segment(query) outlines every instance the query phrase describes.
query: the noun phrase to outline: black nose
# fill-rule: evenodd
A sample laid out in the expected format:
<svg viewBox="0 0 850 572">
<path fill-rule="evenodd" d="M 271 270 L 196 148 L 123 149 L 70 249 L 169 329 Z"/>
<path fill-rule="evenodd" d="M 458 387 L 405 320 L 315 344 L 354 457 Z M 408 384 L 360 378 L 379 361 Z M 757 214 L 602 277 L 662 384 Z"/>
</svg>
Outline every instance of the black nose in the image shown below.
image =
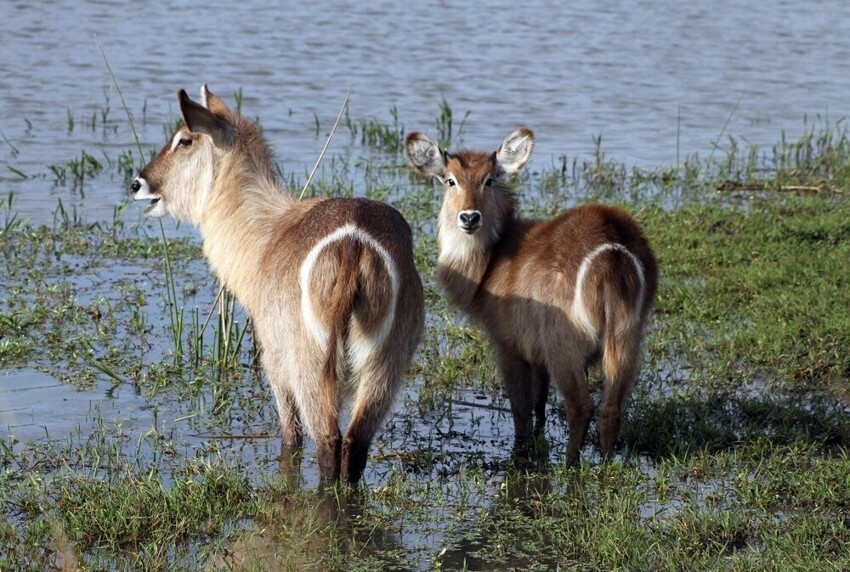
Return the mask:
<svg viewBox="0 0 850 572">
<path fill-rule="evenodd" d="M 481 220 L 481 213 L 478 211 L 470 211 L 468 212 L 461 212 L 459 215 L 459 219 L 463 227 L 467 229 L 477 228 L 480 224 Z"/>
<path fill-rule="evenodd" d="M 138 179 L 135 179 L 131 185 L 130 189 L 132 194 L 134 194 L 140 190 L 142 185 Z"/>
</svg>

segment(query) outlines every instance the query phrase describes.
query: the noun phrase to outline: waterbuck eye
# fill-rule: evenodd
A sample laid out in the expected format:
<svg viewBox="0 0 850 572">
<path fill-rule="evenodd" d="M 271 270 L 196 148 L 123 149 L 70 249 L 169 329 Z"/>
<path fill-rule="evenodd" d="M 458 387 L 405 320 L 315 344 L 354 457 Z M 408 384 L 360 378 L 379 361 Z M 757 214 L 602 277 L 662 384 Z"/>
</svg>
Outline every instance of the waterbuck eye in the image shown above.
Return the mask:
<svg viewBox="0 0 850 572">
<path fill-rule="evenodd" d="M 493 179 L 490 177 L 488 177 L 485 181 L 483 186 L 490 187 L 493 185 Z"/>
<path fill-rule="evenodd" d="M 178 143 L 180 146 L 184 146 L 187 147 L 192 145 L 193 141 L 191 138 L 185 137 L 183 137 L 179 139 Z"/>
</svg>

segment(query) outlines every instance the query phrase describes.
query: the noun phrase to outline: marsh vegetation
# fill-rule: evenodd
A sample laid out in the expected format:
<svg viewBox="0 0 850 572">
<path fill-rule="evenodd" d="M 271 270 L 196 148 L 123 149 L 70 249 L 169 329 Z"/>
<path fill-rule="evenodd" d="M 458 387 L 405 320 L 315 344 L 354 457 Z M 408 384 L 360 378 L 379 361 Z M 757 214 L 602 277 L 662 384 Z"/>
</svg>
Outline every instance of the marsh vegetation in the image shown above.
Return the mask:
<svg viewBox="0 0 850 572">
<path fill-rule="evenodd" d="M 291 569 L 307 565 L 336 569 L 706 569 L 846 569 L 850 564 L 850 145 L 843 123 L 814 122 L 803 138 L 760 150 L 723 136 L 710 157 L 683 157 L 678 166 L 650 171 L 626 168 L 599 148 L 588 158 L 535 159 L 518 181 L 524 214 L 544 216 L 592 200 L 625 206 L 641 222 L 658 256 L 661 276 L 639 381 L 625 408 L 622 441 L 614 462 L 601 464 L 595 422 L 580 467 L 563 466 L 568 435 L 559 396 L 551 396 L 545 433 L 550 455 L 536 467 L 516 467 L 511 458 L 512 424 L 486 338 L 451 309 L 433 281 L 436 258 L 434 224 L 441 194 L 406 166 L 399 147 L 406 129 L 426 129 L 461 144 L 465 131 L 444 101 L 434 127 L 349 118 L 337 137 L 351 137 L 353 154 L 327 157 L 308 192 L 315 195 L 363 195 L 386 200 L 402 211 L 415 230 L 416 262 L 426 287 L 426 333 L 402 395 L 373 445 L 364 483 L 356 492 L 315 493 L 313 450 L 307 448 L 300 478 L 280 467 L 277 416 L 260 371 L 250 321 L 210 274 L 193 232 L 169 223 L 143 222 L 134 208 L 119 204 L 110 220 L 88 220 L 84 209 L 58 199 L 51 223 L 32 223 L 18 215 L 8 181 L 0 184 L 0 412 L 0 568 Z M 92 180 L 108 180 L 122 189 L 160 141 L 138 151 L 129 145 L 115 156 L 84 151 L 63 165 L 47 165 L 42 173 L 4 173 L 4 177 L 38 177 L 79 197 Z M 284 164 L 280 169 L 293 192 L 304 180 Z M 58 396 L 52 408 L 36 410 L 31 399 Z M 91 125 L 106 124 L 108 108 Z"/>
</svg>

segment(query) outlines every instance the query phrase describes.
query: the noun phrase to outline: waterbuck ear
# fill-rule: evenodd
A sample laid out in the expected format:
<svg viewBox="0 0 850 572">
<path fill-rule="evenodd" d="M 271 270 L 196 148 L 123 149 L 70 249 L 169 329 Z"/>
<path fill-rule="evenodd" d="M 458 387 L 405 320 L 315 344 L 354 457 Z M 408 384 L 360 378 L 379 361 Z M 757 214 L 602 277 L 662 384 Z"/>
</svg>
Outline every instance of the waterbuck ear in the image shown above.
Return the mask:
<svg viewBox="0 0 850 572">
<path fill-rule="evenodd" d="M 509 174 L 514 173 L 523 168 L 529 159 L 534 149 L 534 135 L 532 131 L 525 127 L 520 127 L 507 137 L 496 152 L 496 161 L 503 171 Z"/>
<path fill-rule="evenodd" d="M 178 94 L 179 104 L 184 121 L 191 132 L 207 134 L 212 138 L 216 146 L 223 147 L 229 146 L 232 140 L 231 131 L 227 122 L 213 113 L 205 107 L 191 100 L 185 90 L 181 89 Z"/>
<path fill-rule="evenodd" d="M 201 99 L 202 105 L 214 113 L 221 114 L 229 114 L 230 110 L 224 101 L 209 90 L 207 83 L 204 83 L 201 88 Z"/>
<path fill-rule="evenodd" d="M 436 141 L 427 135 L 419 132 L 413 132 L 406 137 L 405 144 L 406 150 L 410 161 L 415 168 L 421 173 L 426 175 L 435 176 L 441 179 L 445 176 L 446 165 L 448 156 L 446 152 L 441 149 Z"/>
</svg>

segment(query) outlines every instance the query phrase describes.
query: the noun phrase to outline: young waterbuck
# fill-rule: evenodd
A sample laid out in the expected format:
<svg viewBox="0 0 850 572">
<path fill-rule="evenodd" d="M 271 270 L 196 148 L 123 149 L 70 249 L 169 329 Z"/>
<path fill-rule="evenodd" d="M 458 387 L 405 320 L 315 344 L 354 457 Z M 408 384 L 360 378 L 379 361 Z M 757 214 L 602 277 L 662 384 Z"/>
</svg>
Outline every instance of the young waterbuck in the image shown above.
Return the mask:
<svg viewBox="0 0 850 572">
<path fill-rule="evenodd" d="M 270 151 L 256 125 L 232 111 L 203 85 L 202 104 L 192 101 L 182 89 L 177 96 L 184 123 L 130 186 L 134 198 L 151 202 L 144 212 L 153 218 L 167 215 L 193 223 L 201 232 L 204 254 L 216 274 L 246 308 L 263 351 L 262 361 L 277 402 L 285 456 L 299 453 L 302 441 L 302 425 L 315 440 L 323 485 L 342 477 L 351 484 L 359 480 L 365 467 L 369 445 L 391 404 L 421 336 L 424 318 L 423 289 L 413 261 L 411 228 L 398 211 L 385 204 L 361 198 L 337 198 L 297 201 L 282 190 L 276 180 Z M 344 439 L 339 430 L 340 407 L 353 398 L 350 420 Z"/>
<path fill-rule="evenodd" d="M 507 137 L 496 152 L 461 151 L 449 154 L 427 135 L 413 132 L 406 137 L 406 151 L 417 171 L 438 178 L 446 191 L 438 221 L 439 252 L 437 278 L 453 304 L 486 329 L 496 350 L 499 370 L 510 402 L 515 428 L 515 451 L 521 455 L 528 454 L 532 436 L 540 434 L 544 426 L 546 401 L 550 379 L 564 396 L 569 427 L 568 463 L 577 462 L 594 410 L 586 378 L 588 368 L 601 360 L 605 383 L 600 409 L 601 452 L 606 459 L 612 455 L 619 434 L 622 403 L 636 379 L 640 367 L 643 331 L 657 287 L 657 266 L 651 248 L 637 224 L 621 209 L 598 205 L 586 205 L 571 209 L 550 220 L 531 220 L 518 217 L 516 197 L 506 179 L 525 165 L 534 149 L 534 135 L 528 128 L 520 128 Z"/>
</svg>

